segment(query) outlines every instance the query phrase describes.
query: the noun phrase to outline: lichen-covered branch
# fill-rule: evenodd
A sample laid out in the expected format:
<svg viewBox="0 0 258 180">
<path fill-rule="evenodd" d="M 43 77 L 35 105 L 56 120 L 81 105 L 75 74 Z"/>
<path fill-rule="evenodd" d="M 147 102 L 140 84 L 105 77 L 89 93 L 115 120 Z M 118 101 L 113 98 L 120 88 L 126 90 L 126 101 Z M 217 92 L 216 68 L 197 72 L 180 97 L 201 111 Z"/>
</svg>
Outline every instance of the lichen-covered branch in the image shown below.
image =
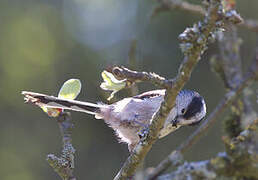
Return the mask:
<svg viewBox="0 0 258 180">
<path fill-rule="evenodd" d="M 180 66 L 179 71 L 176 77 L 172 82 L 172 87 L 167 88 L 165 96 L 160 108 L 155 114 L 152 119 L 152 122 L 149 128 L 149 132 L 145 138 L 140 141 L 140 142 L 132 152 L 115 178 L 115 180 L 119 180 L 128 178 L 133 176 L 137 168 L 144 159 L 147 154 L 156 140 L 159 132 L 163 125 L 171 109 L 173 108 L 177 94 L 183 88 L 184 84 L 188 81 L 193 70 L 195 66 L 198 62 L 202 54 L 206 49 L 209 41 L 217 27 L 220 25 L 222 10 L 221 4 L 219 0 L 211 0 L 204 21 L 200 22 L 192 28 L 187 28 L 180 36 L 181 44 L 181 48 L 185 56 Z M 114 72 L 115 75 L 119 73 Z"/>
<path fill-rule="evenodd" d="M 250 71 L 248 71 L 243 79 L 238 83 L 237 87 L 227 93 L 226 93 L 224 97 L 216 107 L 212 113 L 211 113 L 203 124 L 189 137 L 185 143 L 181 144 L 178 149 L 179 151 L 183 152 L 190 146 L 199 138 L 198 136 L 210 126 L 210 124 L 214 123 L 217 118 L 226 108 L 226 107 L 230 105 L 233 101 L 243 90 L 245 88 L 258 78 L 258 72 L 257 74 L 258 68 L 258 59 L 256 58 L 255 58 L 251 66 Z"/>
<path fill-rule="evenodd" d="M 242 41 L 237 35 L 237 29 L 232 23 L 227 23 L 225 27 L 226 31 L 225 33 L 218 33 L 217 37 L 219 50 L 219 56 L 215 55 L 211 60 L 211 67 L 214 72 L 223 80 L 225 87 L 227 91 L 233 90 L 243 78 L 242 69 L 242 64 L 240 54 L 240 45 Z M 224 128 L 227 134 L 231 137 L 235 137 L 242 131 L 241 124 L 241 118 L 245 104 L 243 104 L 243 97 L 236 100 L 231 106 L 229 115 L 227 115 L 224 121 Z"/>
<path fill-rule="evenodd" d="M 257 134 L 258 123 L 258 119 L 254 119 L 252 124 L 250 125 L 235 138 L 231 139 L 233 140 L 227 139 L 225 140 L 226 148 L 226 152 L 220 153 L 216 157 L 209 160 L 194 162 L 189 163 L 187 162 L 180 166 L 176 170 L 169 174 L 163 175 L 157 178 L 159 180 L 174 180 L 187 179 L 205 179 L 213 180 L 222 178 L 225 179 L 229 178 L 232 179 L 232 177 L 244 179 L 258 179 L 258 170 L 257 141 L 255 142 L 255 138 Z"/>
<path fill-rule="evenodd" d="M 216 73 L 220 75 L 220 77 L 223 81 L 227 90 L 233 90 L 241 80 L 243 78 L 241 57 L 240 56 L 240 46 L 242 41 L 237 35 L 237 29 L 235 25 L 228 23 L 226 27 L 226 32 L 222 34 L 218 34 L 218 43 L 220 54 L 217 58 L 213 58 L 212 65 Z M 251 119 L 254 119 L 257 113 L 254 111 L 248 98 L 248 96 L 244 96 L 237 99 L 231 106 L 229 116 L 228 114 L 224 121 L 224 127 L 225 131 L 231 138 L 237 136 L 241 132 L 243 127 L 244 127 L 251 122 Z M 248 91 L 251 91 L 250 87 Z M 246 91 L 242 92 L 245 94 Z"/>
<path fill-rule="evenodd" d="M 249 85 L 253 82 L 258 79 L 258 51 L 248 71 L 243 78 L 239 79 L 240 82 L 237 83 L 236 87 L 232 89 L 227 93 L 226 93 L 224 97 L 212 112 L 196 131 L 185 141 L 174 151 L 166 158 L 149 174 L 149 178 L 147 179 L 154 179 L 157 177 L 169 167 L 172 166 L 170 165 L 176 166 L 173 160 L 178 158 L 176 157 L 182 153 L 183 153 L 199 139 L 203 134 L 216 120 L 221 113 L 225 111 L 226 107 L 228 107 L 241 92 Z"/>
<path fill-rule="evenodd" d="M 237 35 L 237 30 L 235 26 L 231 24 L 228 24 L 225 29 L 226 29 L 226 32 L 222 34 L 222 33 L 218 35 L 218 45 L 220 53 L 220 57 L 216 60 L 221 64 L 221 72 L 222 70 L 224 75 L 225 73 L 225 77 L 222 77 L 223 80 L 227 89 L 234 89 L 241 80 L 243 75 L 242 70 L 242 64 L 240 54 L 240 46 L 242 42 L 242 41 Z"/>
<path fill-rule="evenodd" d="M 182 10 L 193 13 L 194 14 L 198 14 L 204 16 L 205 14 L 205 10 L 199 5 L 192 4 L 188 2 L 181 0 L 157 0 L 161 5 L 156 8 L 155 8 L 153 16 L 160 12 L 167 10 L 173 10 L 177 9 Z M 237 25 L 239 26 L 247 29 L 254 32 L 258 32 L 258 21 L 256 20 L 251 20 L 247 19 L 245 20 L 244 20 L 240 23 Z"/>
<path fill-rule="evenodd" d="M 66 112 L 62 112 L 58 118 L 57 116 L 57 121 L 61 132 L 63 143 L 63 149 L 60 157 L 55 156 L 54 154 L 50 154 L 47 156 L 47 160 L 49 164 L 60 177 L 64 180 L 76 180 L 75 176 L 73 175 L 74 163 L 74 158 L 75 150 L 72 145 L 71 131 L 73 127 L 73 123 L 71 121 L 71 117 L 70 113 Z"/>
<path fill-rule="evenodd" d="M 166 158 L 149 174 L 149 178 L 147 179 L 154 179 L 167 169 L 169 167 L 175 163 L 171 159 L 176 159 L 177 154 L 179 154 L 183 153 L 199 139 L 203 134 L 216 120 L 220 114 L 226 110 L 226 106 L 227 108 L 233 101 L 243 90 L 246 87 L 254 80 L 254 75 L 251 75 L 248 73 L 247 77 L 244 78 L 237 88 L 230 92 L 226 93 L 224 97 L 212 112 L 207 118 L 194 133 L 191 134 L 188 139 L 181 144 L 176 150 L 176 155 L 174 151 Z"/>
</svg>

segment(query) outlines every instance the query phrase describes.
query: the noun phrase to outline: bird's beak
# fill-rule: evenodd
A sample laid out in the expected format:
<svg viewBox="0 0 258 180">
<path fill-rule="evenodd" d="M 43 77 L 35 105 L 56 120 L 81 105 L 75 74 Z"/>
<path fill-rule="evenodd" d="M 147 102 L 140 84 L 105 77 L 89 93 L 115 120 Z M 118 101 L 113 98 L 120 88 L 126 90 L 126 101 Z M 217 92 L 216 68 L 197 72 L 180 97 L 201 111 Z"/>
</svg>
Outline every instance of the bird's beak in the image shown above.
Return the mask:
<svg viewBox="0 0 258 180">
<path fill-rule="evenodd" d="M 194 122 L 188 125 L 190 126 L 194 126 L 200 124 L 200 122 L 205 118 L 203 118 L 198 121 Z"/>
</svg>

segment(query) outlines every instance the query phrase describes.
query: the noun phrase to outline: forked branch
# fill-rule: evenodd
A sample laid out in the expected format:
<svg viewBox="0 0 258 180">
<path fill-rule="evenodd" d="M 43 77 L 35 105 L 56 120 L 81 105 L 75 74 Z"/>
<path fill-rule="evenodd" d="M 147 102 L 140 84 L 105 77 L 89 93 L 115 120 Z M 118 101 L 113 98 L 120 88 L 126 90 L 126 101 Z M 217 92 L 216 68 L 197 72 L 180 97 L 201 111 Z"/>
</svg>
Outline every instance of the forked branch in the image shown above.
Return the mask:
<svg viewBox="0 0 258 180">
<path fill-rule="evenodd" d="M 176 96 L 186 83 L 189 79 L 194 68 L 200 59 L 203 52 L 207 49 L 207 45 L 213 34 L 216 30 L 222 23 L 222 8 L 220 0 L 210 0 L 208 10 L 204 20 L 193 26 L 193 28 L 187 28 L 179 37 L 181 42 L 180 46 L 185 56 L 180 66 L 179 71 L 175 79 L 171 80 L 172 86 L 167 87 L 166 93 L 163 101 L 159 109 L 152 118 L 149 132 L 146 137 L 142 139 L 130 155 L 119 172 L 114 179 L 119 180 L 126 179 L 133 176 L 137 168 L 143 161 L 145 157 L 151 148 L 153 144 L 157 139 L 158 134 L 164 123 L 169 113 L 173 107 L 175 103 Z"/>
</svg>

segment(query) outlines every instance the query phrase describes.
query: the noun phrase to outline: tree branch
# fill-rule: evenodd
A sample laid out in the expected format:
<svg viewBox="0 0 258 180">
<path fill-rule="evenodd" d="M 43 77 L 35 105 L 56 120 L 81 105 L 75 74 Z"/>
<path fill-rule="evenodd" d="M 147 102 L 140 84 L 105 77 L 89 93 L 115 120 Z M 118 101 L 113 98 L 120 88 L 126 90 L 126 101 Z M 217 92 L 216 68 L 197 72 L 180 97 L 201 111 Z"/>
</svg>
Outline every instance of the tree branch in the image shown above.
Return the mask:
<svg viewBox="0 0 258 180">
<path fill-rule="evenodd" d="M 204 16 L 205 14 L 205 10 L 200 5 L 196 5 L 180 0 L 157 0 L 161 5 L 155 8 L 152 16 L 154 16 L 160 12 L 168 10 L 173 10 L 177 9 L 182 10 L 196 14 Z M 242 20 L 242 22 L 236 25 L 245 28 L 254 32 L 258 32 L 258 21 L 256 20 L 246 19 L 248 20 Z"/>
<path fill-rule="evenodd" d="M 179 71 L 176 77 L 173 81 L 172 88 L 167 88 L 165 96 L 160 108 L 154 115 L 151 121 L 149 133 L 147 135 L 144 139 L 143 138 L 130 155 L 117 175 L 116 174 L 115 180 L 119 180 L 126 179 L 133 176 L 137 168 L 144 159 L 147 154 L 151 148 L 153 143 L 157 140 L 158 134 L 164 123 L 170 111 L 174 107 L 176 97 L 179 92 L 183 87 L 185 83 L 189 80 L 191 74 L 195 66 L 198 62 L 202 54 L 206 49 L 209 41 L 212 36 L 212 34 L 221 23 L 217 22 L 221 20 L 222 7 L 219 0 L 210 0 L 207 16 L 205 16 L 204 22 L 200 22 L 192 28 L 188 28 L 180 35 L 180 39 L 182 43 L 180 45 L 183 52 L 185 56 L 180 66 Z M 113 73 L 116 74 L 116 72 Z"/>
<path fill-rule="evenodd" d="M 256 57 L 253 61 L 252 65 L 250 66 L 250 70 L 249 70 L 241 81 L 237 86 L 236 88 L 232 90 L 225 94 L 224 98 L 223 98 L 213 111 L 201 125 L 198 129 L 191 134 L 188 139 L 181 144 L 176 150 L 177 153 L 173 152 L 166 158 L 149 174 L 149 178 L 147 179 L 154 179 L 157 177 L 169 167 L 175 163 L 171 160 L 173 159 L 177 159 L 176 155 L 183 153 L 191 146 L 198 141 L 201 136 L 205 133 L 208 128 L 212 126 L 220 114 L 224 112 L 225 110 L 243 90 L 245 88 L 253 82 L 253 81 L 258 79 L 258 52 L 256 56 Z"/>
<path fill-rule="evenodd" d="M 258 161 L 257 154 L 257 142 L 254 142 L 256 137 L 257 137 L 258 119 L 253 119 L 252 125 L 250 125 L 235 138 L 225 141 L 226 147 L 226 152 L 220 153 L 216 157 L 209 160 L 202 161 L 196 162 L 186 162 L 171 173 L 161 176 L 156 179 L 161 180 L 170 180 L 178 179 L 176 180 L 185 179 L 202 179 L 207 179 L 211 180 L 220 179 L 228 179 L 225 177 L 231 177 L 229 178 L 237 177 L 236 179 L 258 179 L 257 168 Z"/>
<path fill-rule="evenodd" d="M 119 79 L 126 79 L 131 82 L 150 82 L 156 85 L 164 88 L 168 88 L 172 87 L 172 82 L 159 75 L 154 73 L 142 72 L 134 71 L 124 67 L 115 67 L 112 69 L 112 73 Z"/>
<path fill-rule="evenodd" d="M 137 65 L 136 51 L 137 49 L 137 40 L 135 39 L 134 38 L 131 42 L 130 48 L 128 54 L 128 65 L 130 69 L 135 69 Z M 134 83 L 134 85 L 133 83 L 129 89 L 129 92 L 130 96 L 134 96 L 138 94 L 139 94 L 139 90 L 137 86 L 138 85 Z"/>
<path fill-rule="evenodd" d="M 73 125 L 71 121 L 71 116 L 69 112 L 64 112 L 59 115 L 57 120 L 61 133 L 63 141 L 63 148 L 61 156 L 62 157 L 58 157 L 53 154 L 49 154 L 47 157 L 47 160 L 49 164 L 60 177 L 64 180 L 76 180 L 76 179 L 73 174 L 74 164 L 74 158 L 75 150 L 72 145 L 72 140 L 71 136 Z"/>
</svg>

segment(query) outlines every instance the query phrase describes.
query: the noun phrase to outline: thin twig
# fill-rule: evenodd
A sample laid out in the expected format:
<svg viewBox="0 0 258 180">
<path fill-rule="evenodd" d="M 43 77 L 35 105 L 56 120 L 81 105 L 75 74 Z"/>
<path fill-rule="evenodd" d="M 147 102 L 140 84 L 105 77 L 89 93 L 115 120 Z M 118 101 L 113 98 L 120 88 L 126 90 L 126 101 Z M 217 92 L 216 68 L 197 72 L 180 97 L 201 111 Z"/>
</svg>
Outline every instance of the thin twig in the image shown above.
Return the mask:
<svg viewBox="0 0 258 180">
<path fill-rule="evenodd" d="M 173 152 L 166 158 L 149 174 L 149 178 L 147 179 L 153 180 L 173 164 L 172 159 L 176 159 L 175 155 L 183 153 L 191 146 L 199 140 L 199 139 L 210 126 L 215 122 L 219 115 L 225 111 L 226 107 L 228 107 L 234 100 L 243 90 L 245 88 L 251 83 L 258 78 L 258 55 L 254 60 L 250 68 L 250 72 L 249 70 L 244 77 L 235 89 L 228 92 L 212 112 L 196 131 L 189 136 L 176 150 L 177 154 Z"/>
<path fill-rule="evenodd" d="M 239 25 L 246 28 L 252 31 L 257 32 L 258 32 L 258 21 L 256 20 L 246 19 L 248 20 L 246 20 L 241 24 Z"/>
<path fill-rule="evenodd" d="M 154 16 L 158 13 L 165 10 L 172 10 L 177 9 L 182 10 L 193 13 L 194 14 L 198 14 L 204 16 L 205 14 L 205 10 L 199 5 L 192 4 L 184 1 L 182 0 L 156 0 L 162 4 L 154 10 L 153 16 Z M 258 32 L 258 21 L 256 20 L 247 19 L 238 24 L 237 25 L 241 27 L 245 28 L 254 32 Z"/>
<path fill-rule="evenodd" d="M 47 157 L 47 160 L 49 164 L 60 177 L 64 180 L 76 180 L 76 179 L 73 174 L 74 164 L 74 158 L 75 150 L 72 145 L 71 131 L 73 127 L 73 123 L 71 121 L 71 116 L 69 112 L 65 112 L 61 113 L 57 120 L 60 130 L 62 136 L 63 144 L 63 148 L 62 152 L 61 157 L 58 157 L 53 154 L 49 154 Z"/>
<path fill-rule="evenodd" d="M 182 42 L 181 45 L 182 50 L 185 55 L 185 57 L 179 69 L 178 75 L 176 77 L 173 81 L 173 86 L 168 88 L 165 95 L 164 100 L 161 105 L 159 109 L 154 115 L 151 121 L 152 122 L 149 128 L 149 132 L 146 137 L 142 139 L 130 155 L 116 176 L 114 180 L 119 180 L 126 179 L 133 176 L 137 168 L 144 159 L 147 154 L 151 148 L 153 143 L 157 140 L 158 134 L 164 123 L 169 113 L 174 106 L 176 97 L 179 91 L 183 88 L 184 84 L 188 81 L 193 70 L 195 66 L 198 62 L 203 52 L 205 51 L 210 38 L 215 30 L 221 17 L 221 5 L 219 0 L 211 0 L 209 6 L 207 16 L 205 16 L 205 20 L 192 28 L 188 28 L 185 32 L 180 35 L 180 38 Z M 113 74 L 117 74 L 115 70 Z"/>
<path fill-rule="evenodd" d="M 205 13 L 205 10 L 199 5 L 192 4 L 181 0 L 157 0 L 160 4 L 160 6 L 156 7 L 154 10 L 153 16 L 154 16 L 159 13 L 165 10 L 173 10 L 177 9 L 186 11 L 190 12 L 194 14 L 203 15 L 204 17 Z"/>
<path fill-rule="evenodd" d="M 134 38 L 131 42 L 130 48 L 128 54 L 128 65 L 130 69 L 135 69 L 137 66 L 136 54 L 137 40 L 135 39 Z M 138 94 L 139 94 L 139 90 L 136 83 L 134 83 L 134 85 L 133 83 L 129 89 L 130 95 L 130 96 L 134 96 Z"/>
<path fill-rule="evenodd" d="M 134 71 L 124 67 L 114 67 L 112 71 L 113 74 L 119 79 L 126 79 L 132 82 L 150 82 L 156 85 L 164 88 L 168 88 L 172 87 L 171 83 L 172 83 L 171 81 L 167 80 L 163 77 L 157 74 L 153 73 L 144 72 Z"/>
</svg>

